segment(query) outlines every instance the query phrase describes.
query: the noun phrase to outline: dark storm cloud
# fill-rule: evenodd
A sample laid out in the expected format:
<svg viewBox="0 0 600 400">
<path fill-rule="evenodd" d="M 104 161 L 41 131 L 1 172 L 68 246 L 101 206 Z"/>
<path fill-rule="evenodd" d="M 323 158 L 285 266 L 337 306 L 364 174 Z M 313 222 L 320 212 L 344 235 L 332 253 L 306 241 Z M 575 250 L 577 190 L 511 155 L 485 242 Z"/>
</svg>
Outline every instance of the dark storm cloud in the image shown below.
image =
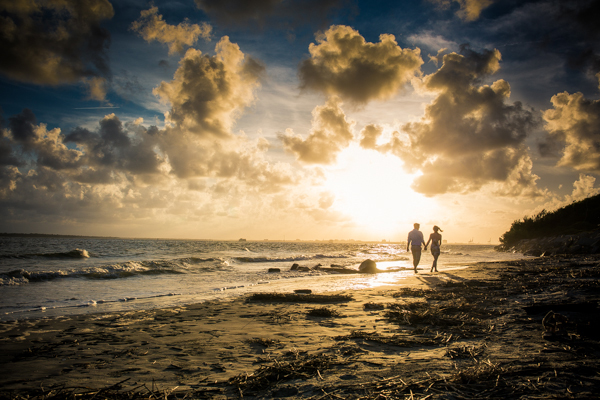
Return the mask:
<svg viewBox="0 0 600 400">
<path fill-rule="evenodd" d="M 62 142 L 63 138 L 59 129 L 47 130 L 46 125 L 42 124 L 37 125 L 37 120 L 33 112 L 28 109 L 24 109 L 21 113 L 9 118 L 9 130 L 13 145 L 9 143 L 11 158 L 10 156 L 11 164 L 5 161 L 4 164 L 21 166 L 26 164 L 27 160 L 34 160 L 37 165 L 50 167 L 54 169 L 67 169 L 77 167 L 80 155 L 78 151 L 72 149 L 68 149 Z M 8 153 L 8 149 L 5 149 L 2 153 Z M 5 148 L 8 142 L 4 141 Z"/>
<path fill-rule="evenodd" d="M 492 40 L 503 51 L 510 52 L 512 60 L 526 60 L 533 63 L 537 60 L 546 60 L 562 68 L 562 75 L 554 78 L 561 79 L 568 76 L 571 81 L 569 85 L 573 83 L 573 70 L 580 70 L 592 75 L 600 71 L 600 25 L 596 23 L 600 15 L 600 6 L 597 0 L 556 1 L 552 0 L 522 1 L 513 0 L 502 2 L 496 2 L 486 14 L 485 27 L 480 28 L 483 40 Z"/>
<path fill-rule="evenodd" d="M 29 109 L 25 109 L 19 114 L 9 118 L 9 128 L 15 141 L 27 145 L 35 138 L 34 126 L 37 124 L 37 120 L 33 112 Z"/>
<path fill-rule="evenodd" d="M 113 18 L 113 6 L 106 0 L 79 1 L 75 0 L 32 0 L 30 1 L 0 1 L 0 72 L 12 79 L 39 84 L 50 85 L 75 82 L 85 78 L 97 76 L 108 77 L 110 73 L 106 51 L 110 41 L 110 34 L 99 24 L 104 20 Z"/>
<path fill-rule="evenodd" d="M 408 123 L 402 126 L 402 134 L 396 133 L 389 143 L 377 147 L 380 151 L 391 152 L 403 159 L 407 168 L 413 171 L 420 170 L 424 174 L 415 179 L 414 189 L 429 196 L 451 192 L 465 193 L 476 190 L 489 183 L 497 183 L 501 185 L 497 192 L 506 195 L 517 195 L 522 194 L 535 195 L 539 192 L 535 187 L 536 176 L 531 174 L 531 162 L 524 140 L 537 122 L 533 112 L 524 108 L 518 101 L 509 105 L 510 87 L 506 81 L 499 80 L 490 85 L 481 84 L 482 80 L 498 70 L 501 56 L 497 50 L 478 53 L 464 47 L 462 54 L 453 53 L 444 55 L 441 69 L 423 78 L 423 89 L 438 95 L 426 108 L 425 114 L 419 122 Z M 372 148 L 377 131 L 363 133 L 363 147 Z"/>
<path fill-rule="evenodd" d="M 600 19 L 600 2 L 592 0 L 579 1 L 565 2 L 560 2 L 557 14 L 557 19 L 573 30 L 575 35 L 580 35 L 583 41 L 579 42 L 570 53 L 570 61 L 569 65 L 576 68 L 579 67 L 590 69 L 594 73 L 600 72 L 600 24 L 597 23 Z"/>
<path fill-rule="evenodd" d="M 65 137 L 65 142 L 75 144 L 82 149 L 84 154 L 82 163 L 89 167 L 93 167 L 95 172 L 103 169 L 127 171 L 135 175 L 144 174 L 158 174 L 160 165 L 163 161 L 153 149 L 156 144 L 156 139 L 141 128 L 136 129 L 134 125 L 130 125 L 128 129 L 114 114 L 110 114 L 101 120 L 97 131 L 90 131 L 84 128 L 76 128 Z M 96 172 L 92 173 L 87 169 L 81 172 L 81 179 L 88 181 L 92 178 L 105 179 L 111 175 L 104 172 Z"/>
<path fill-rule="evenodd" d="M 341 11 L 354 13 L 353 1 L 348 0 L 219 0 L 195 0 L 198 7 L 221 24 L 230 25 L 238 25 L 262 28 L 267 27 L 281 29 L 291 29 L 298 26 L 307 24 L 319 28 L 325 26 L 333 13 Z"/>
<path fill-rule="evenodd" d="M 423 62 L 418 49 L 413 50 L 400 48 L 392 35 L 381 34 L 379 43 L 369 43 L 355 30 L 347 26 L 332 26 L 325 32 L 317 36 L 317 44 L 310 44 L 309 49 L 311 57 L 300 64 L 299 73 L 302 88 L 319 91 L 331 95 L 336 95 L 356 103 L 365 103 L 372 100 L 384 100 L 393 96 L 417 74 Z"/>
</svg>

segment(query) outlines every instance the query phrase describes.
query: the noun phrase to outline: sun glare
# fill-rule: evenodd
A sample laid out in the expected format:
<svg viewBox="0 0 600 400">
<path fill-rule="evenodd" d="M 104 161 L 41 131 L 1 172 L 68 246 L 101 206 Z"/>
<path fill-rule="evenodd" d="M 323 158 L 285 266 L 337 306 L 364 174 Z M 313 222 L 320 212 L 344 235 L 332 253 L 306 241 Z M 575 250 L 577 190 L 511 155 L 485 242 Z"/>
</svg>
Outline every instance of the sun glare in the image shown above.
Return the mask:
<svg viewBox="0 0 600 400">
<path fill-rule="evenodd" d="M 410 229 L 413 222 L 423 222 L 432 217 L 437 208 L 433 200 L 413 191 L 411 184 L 416 175 L 407 174 L 402 168 L 402 163 L 397 157 L 363 149 L 357 146 L 350 146 L 339 155 L 337 165 L 327 171 L 326 188 L 335 195 L 334 208 L 352 218 L 355 224 L 365 232 L 394 240 L 402 240 L 402 235 Z"/>
</svg>

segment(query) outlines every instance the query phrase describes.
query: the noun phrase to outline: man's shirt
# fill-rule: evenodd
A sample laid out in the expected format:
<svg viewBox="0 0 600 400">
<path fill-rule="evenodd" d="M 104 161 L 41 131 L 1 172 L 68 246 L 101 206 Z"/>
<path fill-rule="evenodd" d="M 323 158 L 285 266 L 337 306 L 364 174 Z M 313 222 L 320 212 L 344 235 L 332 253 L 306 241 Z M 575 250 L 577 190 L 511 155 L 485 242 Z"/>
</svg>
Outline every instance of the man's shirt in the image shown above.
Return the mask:
<svg viewBox="0 0 600 400">
<path fill-rule="evenodd" d="M 416 229 L 415 229 L 408 233 L 408 244 L 412 246 L 420 246 L 421 244 L 425 244 L 424 239 L 422 232 Z"/>
</svg>

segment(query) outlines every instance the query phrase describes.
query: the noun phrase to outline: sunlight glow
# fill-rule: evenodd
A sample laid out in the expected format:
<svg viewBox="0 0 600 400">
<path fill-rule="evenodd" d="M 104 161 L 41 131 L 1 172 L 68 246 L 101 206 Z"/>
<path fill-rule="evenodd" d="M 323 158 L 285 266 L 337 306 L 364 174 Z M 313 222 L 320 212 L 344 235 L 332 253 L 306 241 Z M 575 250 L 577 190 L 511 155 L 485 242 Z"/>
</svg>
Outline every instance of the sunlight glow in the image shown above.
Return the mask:
<svg viewBox="0 0 600 400">
<path fill-rule="evenodd" d="M 339 154 L 337 166 L 327 170 L 327 178 L 326 187 L 335 197 L 335 201 L 332 207 L 341 212 L 352 217 L 353 221 L 367 232 L 380 235 L 391 240 L 404 240 L 404 234 L 411 229 L 414 222 L 422 223 L 435 216 L 437 209 L 435 201 L 415 192 L 411 187 L 413 179 L 417 176 L 406 173 L 402 168 L 402 162 L 395 156 L 361 148 L 357 146 L 351 146 Z"/>
</svg>

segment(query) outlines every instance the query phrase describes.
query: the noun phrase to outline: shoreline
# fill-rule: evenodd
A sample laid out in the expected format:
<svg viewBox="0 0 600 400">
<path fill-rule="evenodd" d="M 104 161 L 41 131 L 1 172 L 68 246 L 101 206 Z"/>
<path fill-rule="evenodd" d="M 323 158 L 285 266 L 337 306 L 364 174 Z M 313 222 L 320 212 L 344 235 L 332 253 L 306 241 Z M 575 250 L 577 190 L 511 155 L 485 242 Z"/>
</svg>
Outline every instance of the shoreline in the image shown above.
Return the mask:
<svg viewBox="0 0 600 400">
<path fill-rule="evenodd" d="M 254 397 L 320 398 L 326 392 L 346 398 L 383 391 L 397 397 L 416 393 L 436 399 L 454 388 L 463 394 L 486 392 L 492 397 L 538 394 L 557 390 L 565 396 L 579 396 L 596 392 L 600 386 L 600 351 L 598 315 L 600 256 L 562 256 L 503 262 L 478 263 L 463 269 L 441 270 L 438 274 L 422 273 L 402 279 L 397 285 L 324 294 L 330 298 L 340 295 L 351 296 L 351 300 L 327 302 L 274 301 L 251 301 L 251 296 L 162 309 L 131 311 L 0 323 L 0 398 L 12 398 L 16 394 L 30 398 L 61 388 L 73 394 L 101 390 L 142 397 L 157 388 L 181 399 L 186 393 L 199 398 Z M 542 320 L 549 306 L 567 317 L 574 324 L 566 327 L 566 336 L 544 340 Z M 580 312 L 582 303 L 589 306 L 585 313 Z"/>
</svg>

